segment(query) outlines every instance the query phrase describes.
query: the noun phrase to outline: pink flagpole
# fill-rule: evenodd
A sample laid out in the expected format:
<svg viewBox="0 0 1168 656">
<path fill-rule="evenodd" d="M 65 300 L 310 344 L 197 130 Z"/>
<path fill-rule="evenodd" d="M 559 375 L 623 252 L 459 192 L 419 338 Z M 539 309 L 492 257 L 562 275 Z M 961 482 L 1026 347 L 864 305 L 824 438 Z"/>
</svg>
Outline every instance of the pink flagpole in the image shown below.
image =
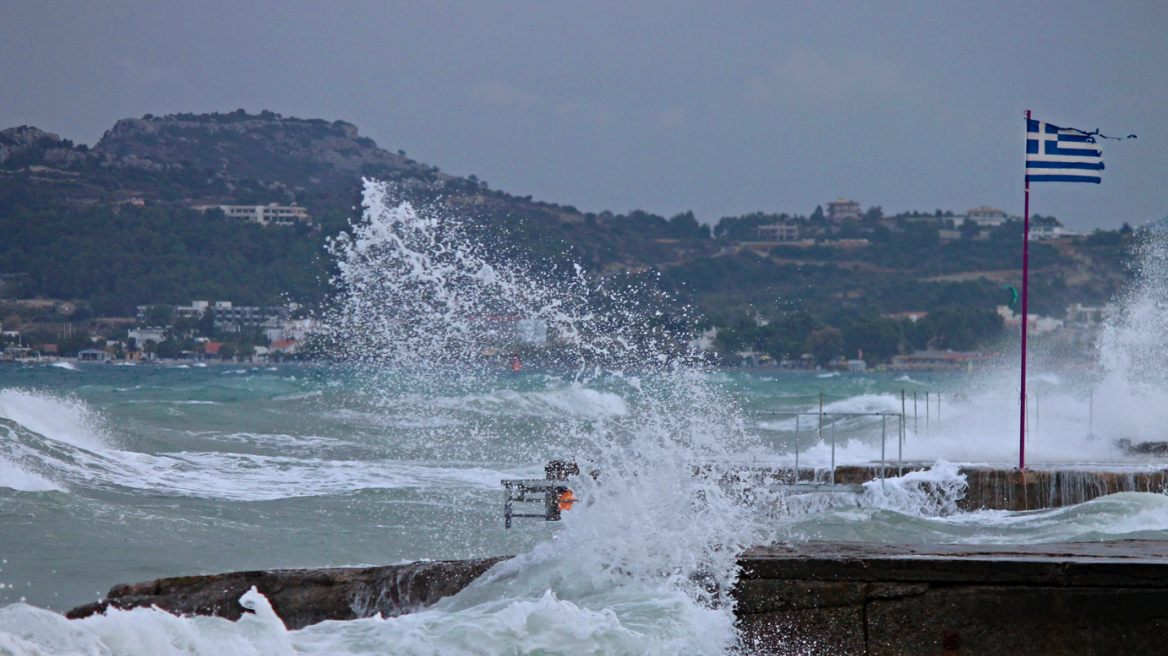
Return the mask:
<svg viewBox="0 0 1168 656">
<path fill-rule="evenodd" d="M 1030 196 L 1029 181 L 1026 177 L 1025 183 L 1024 218 L 1024 234 L 1022 288 L 1021 356 L 1020 440 L 1019 457 L 1019 469 L 1025 469 L 1025 449 L 1027 396 L 1026 389 L 1027 367 L 1027 335 L 1028 313 L 1028 264 L 1029 230 L 1029 202 Z M 1032 112 L 1026 110 L 1027 131 Z"/>
</svg>

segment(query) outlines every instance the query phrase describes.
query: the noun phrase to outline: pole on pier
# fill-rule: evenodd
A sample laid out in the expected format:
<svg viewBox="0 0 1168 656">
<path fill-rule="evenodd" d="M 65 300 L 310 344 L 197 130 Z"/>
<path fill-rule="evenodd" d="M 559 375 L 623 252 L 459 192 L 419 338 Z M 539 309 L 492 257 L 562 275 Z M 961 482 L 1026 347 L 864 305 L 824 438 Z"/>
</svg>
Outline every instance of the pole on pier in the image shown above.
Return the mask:
<svg viewBox="0 0 1168 656">
<path fill-rule="evenodd" d="M 1093 396 L 1094 392 L 1092 387 L 1089 392 L 1089 431 L 1087 437 L 1088 440 L 1094 440 L 1095 437 L 1093 431 Z"/>
<path fill-rule="evenodd" d="M 914 391 L 914 434 L 919 437 L 919 421 L 917 399 L 917 391 Z"/>
<path fill-rule="evenodd" d="M 931 434 L 930 419 L 930 403 L 929 394 L 930 394 L 927 390 L 925 395 L 926 415 L 926 435 L 928 438 Z"/>
<path fill-rule="evenodd" d="M 886 422 L 887 416 L 882 413 L 882 429 L 881 452 L 881 478 L 882 488 L 884 485 L 884 480 L 886 476 L 886 469 L 885 465 L 886 459 L 885 453 L 886 437 Z"/>
<path fill-rule="evenodd" d="M 799 421 L 800 417 L 797 413 L 796 418 L 795 443 L 795 463 L 793 484 L 798 484 L 799 466 Z"/>
<path fill-rule="evenodd" d="M 1021 348 L 1021 369 L 1019 458 L 1019 469 L 1025 469 L 1026 406 L 1027 342 L 1028 307 L 1029 238 L 1029 212 L 1030 190 L 1029 179 L 1025 176 L 1024 209 L 1024 228 L 1022 286 Z M 1026 110 L 1027 126 L 1031 119 L 1031 110 Z"/>
<path fill-rule="evenodd" d="M 835 468 L 836 470 L 835 459 L 836 433 L 836 419 L 833 415 L 831 426 L 831 466 L 832 486 L 834 487 L 836 483 Z"/>
<path fill-rule="evenodd" d="M 903 476 L 903 446 L 906 438 L 907 426 L 905 389 L 902 389 L 902 411 L 900 417 L 899 427 L 898 456 L 898 476 Z"/>
<path fill-rule="evenodd" d="M 902 401 L 901 424 L 901 438 L 902 444 L 905 439 L 907 432 L 907 427 L 906 423 L 907 419 L 906 410 L 906 401 L 905 390 L 902 388 Z"/>
</svg>

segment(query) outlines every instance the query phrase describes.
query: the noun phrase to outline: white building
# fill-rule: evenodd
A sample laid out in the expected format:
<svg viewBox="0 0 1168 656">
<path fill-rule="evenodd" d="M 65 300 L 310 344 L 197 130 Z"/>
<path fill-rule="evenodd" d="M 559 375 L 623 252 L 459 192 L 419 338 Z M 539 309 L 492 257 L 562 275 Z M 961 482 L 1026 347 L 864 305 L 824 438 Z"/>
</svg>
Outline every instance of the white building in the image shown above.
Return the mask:
<svg viewBox="0 0 1168 656">
<path fill-rule="evenodd" d="M 297 319 L 280 321 L 278 326 L 268 326 L 264 331 L 269 340 L 273 342 L 288 340 L 302 342 L 308 337 L 321 331 L 321 324 L 315 319 Z"/>
<path fill-rule="evenodd" d="M 841 199 L 827 203 L 827 210 L 826 217 L 828 221 L 839 222 L 848 219 L 859 220 L 862 216 L 859 202 L 852 200 Z"/>
<path fill-rule="evenodd" d="M 980 226 L 987 227 L 995 227 L 1003 224 L 1009 219 L 1004 211 L 999 209 L 986 206 L 980 206 L 982 207 L 972 208 L 967 211 L 966 217 L 972 220 Z"/>
<path fill-rule="evenodd" d="M 193 208 L 202 211 L 215 208 L 221 209 L 229 218 L 258 223 L 265 226 L 272 225 L 292 225 L 296 223 L 310 224 L 307 209 L 293 204 L 289 206 L 283 206 L 272 203 L 267 205 L 246 206 L 226 205 L 200 205 Z"/>
<path fill-rule="evenodd" d="M 1056 224 L 1037 224 L 1031 223 L 1029 230 L 1029 240 L 1047 240 L 1060 238 L 1069 234 L 1064 232 L 1063 226 Z"/>
<path fill-rule="evenodd" d="M 139 348 L 147 341 L 153 341 L 156 343 L 160 343 L 164 340 L 165 330 L 161 328 L 137 328 L 128 331 L 128 338 L 134 339 L 136 344 Z"/>
<path fill-rule="evenodd" d="M 767 241 L 784 242 L 797 241 L 799 238 L 799 227 L 794 224 L 779 223 L 773 225 L 759 226 L 758 231 L 758 237 L 760 241 Z"/>
<path fill-rule="evenodd" d="M 1087 306 L 1077 303 L 1072 303 L 1067 307 L 1066 322 L 1069 324 L 1083 326 L 1096 326 L 1101 324 L 1114 314 L 1116 308 L 1114 304 L 1108 303 L 1102 306 L 1092 307 Z"/>
<path fill-rule="evenodd" d="M 1027 323 L 1028 333 L 1037 335 L 1049 333 L 1062 329 L 1064 325 L 1064 320 L 1055 319 L 1050 317 L 1045 317 L 1034 314 L 1027 314 Z M 1021 324 L 1021 315 L 1014 312 L 1007 306 L 997 306 L 996 311 L 1003 318 L 1005 326 L 1017 326 L 1020 330 Z"/>
</svg>

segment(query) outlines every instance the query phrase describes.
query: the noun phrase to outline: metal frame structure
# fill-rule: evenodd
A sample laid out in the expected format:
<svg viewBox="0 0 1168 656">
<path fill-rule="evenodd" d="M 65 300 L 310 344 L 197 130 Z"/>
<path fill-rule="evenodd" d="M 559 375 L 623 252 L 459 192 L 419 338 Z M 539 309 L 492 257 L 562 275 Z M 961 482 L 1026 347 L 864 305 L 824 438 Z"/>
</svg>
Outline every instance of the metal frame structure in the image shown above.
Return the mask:
<svg viewBox="0 0 1168 656">
<path fill-rule="evenodd" d="M 570 491 L 565 480 L 531 479 L 501 480 L 504 490 L 504 518 L 505 528 L 510 529 L 512 525 L 512 517 L 519 517 L 542 518 L 546 521 L 557 521 L 561 520 L 560 502 L 573 503 L 574 500 L 562 500 L 558 497 L 564 493 Z M 543 503 L 544 509 L 543 513 L 515 513 L 513 507 L 514 502 Z M 529 493 L 543 494 L 535 498 L 527 497 Z"/>
</svg>

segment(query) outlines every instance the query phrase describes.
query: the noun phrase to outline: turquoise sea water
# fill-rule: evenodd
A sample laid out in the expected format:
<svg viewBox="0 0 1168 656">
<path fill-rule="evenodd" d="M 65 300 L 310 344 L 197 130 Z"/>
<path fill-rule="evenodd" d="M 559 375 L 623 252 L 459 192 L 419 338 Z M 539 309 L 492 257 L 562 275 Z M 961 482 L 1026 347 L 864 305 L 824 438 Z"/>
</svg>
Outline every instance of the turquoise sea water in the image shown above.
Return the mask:
<svg viewBox="0 0 1168 656">
<path fill-rule="evenodd" d="M 524 553 L 552 537 L 558 525 L 527 520 L 509 532 L 501 528 L 500 478 L 540 477 L 546 460 L 578 454 L 565 422 L 616 421 L 638 412 L 639 389 L 627 378 L 610 375 L 580 386 L 567 374 L 499 371 L 424 397 L 358 369 L 315 365 L 174 367 L 79 365 L 0 366 L 0 559 L 0 605 L 21 601 L 59 611 L 99 598 L 114 584 L 165 576 L 249 569 L 370 564 Z M 965 374 L 893 375 L 730 371 L 705 374 L 720 384 L 763 446 L 742 456 L 744 461 L 792 462 L 795 440 L 793 419 L 762 414 L 774 410 L 817 410 L 821 390 L 829 412 L 899 411 L 903 389 L 909 414 L 908 458 L 933 462 L 949 446 L 979 411 L 945 399 L 971 384 Z M 1081 507 L 1036 513 L 987 513 L 935 516 L 905 500 L 845 505 L 775 517 L 779 538 L 896 541 L 1036 541 L 1168 536 L 1168 509 L 1159 495 L 1121 495 Z M 880 424 L 873 418 L 842 421 L 837 429 L 837 457 L 841 463 L 877 460 Z M 804 424 L 800 434 L 802 463 L 828 464 L 829 446 Z M 942 394 L 939 422 L 935 400 L 928 413 L 930 436 L 923 435 L 924 391 Z M 952 461 L 978 460 L 968 444 Z M 1006 433 L 1001 451 L 1008 456 L 1012 438 Z M 988 462 L 998 455 L 992 445 L 984 445 Z"/>
</svg>

